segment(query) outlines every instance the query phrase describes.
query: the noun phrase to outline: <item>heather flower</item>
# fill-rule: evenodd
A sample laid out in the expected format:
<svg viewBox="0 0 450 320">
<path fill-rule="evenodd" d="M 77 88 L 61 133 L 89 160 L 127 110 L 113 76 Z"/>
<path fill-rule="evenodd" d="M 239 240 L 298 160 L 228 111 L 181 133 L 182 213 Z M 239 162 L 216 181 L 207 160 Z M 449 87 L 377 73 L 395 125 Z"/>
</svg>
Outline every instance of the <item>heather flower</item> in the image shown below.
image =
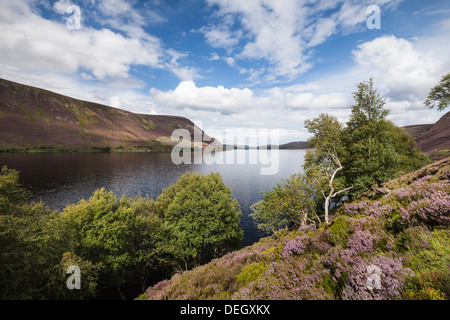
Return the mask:
<svg viewBox="0 0 450 320">
<path fill-rule="evenodd" d="M 356 202 L 348 204 L 344 204 L 343 209 L 343 213 L 347 215 L 354 216 L 360 215 L 363 214 L 367 207 L 371 204 L 370 201 L 365 200 L 365 201 Z"/>
<path fill-rule="evenodd" d="M 166 290 L 165 289 L 169 287 L 172 281 L 168 280 L 164 280 L 159 282 L 153 286 L 148 288 L 147 290 L 147 294 L 150 300 L 160 300 L 164 298 L 166 294 Z"/>
<path fill-rule="evenodd" d="M 303 235 L 301 236 L 297 236 L 293 239 L 287 242 L 283 249 L 282 254 L 283 257 L 289 256 L 295 254 L 304 254 L 306 250 L 309 241 L 309 237 L 307 235 Z"/>
<path fill-rule="evenodd" d="M 313 239 L 310 244 L 310 251 L 322 254 L 326 253 L 330 248 L 330 246 L 326 241 L 319 239 Z"/>
<path fill-rule="evenodd" d="M 326 255 L 324 255 L 319 259 L 321 263 L 329 272 L 332 277 L 333 281 L 338 284 L 342 284 L 345 279 L 346 275 L 351 268 L 362 261 L 362 257 L 358 256 L 356 251 L 351 249 L 340 249 L 335 247 L 330 249 Z"/>
<path fill-rule="evenodd" d="M 419 225 L 421 222 L 432 226 L 441 224 L 442 225 L 450 225 L 450 194 L 441 191 L 432 192 L 427 198 L 420 199 L 409 203 L 406 208 L 400 208 L 402 219 L 401 223 L 406 226 L 412 226 Z"/>
<path fill-rule="evenodd" d="M 442 193 L 446 194 L 450 193 L 450 186 L 449 181 L 428 182 L 430 176 L 426 176 L 416 181 L 411 184 L 411 185 L 394 190 L 390 195 L 389 198 L 394 200 L 400 204 L 404 207 L 408 206 L 412 202 L 420 200 L 426 198 L 430 198 L 436 193 L 442 192 Z"/>
<path fill-rule="evenodd" d="M 372 252 L 374 248 L 374 242 L 379 239 L 368 231 L 366 230 L 357 230 L 350 236 L 347 243 L 347 247 L 357 252 Z"/>
<path fill-rule="evenodd" d="M 314 265 L 310 270 L 306 269 L 307 263 L 303 259 L 290 256 L 277 263 L 273 263 L 271 267 L 267 269 L 265 274 L 247 286 L 242 288 L 233 294 L 232 299 L 267 300 L 322 300 L 333 299 L 333 296 L 327 292 L 319 285 L 325 276 L 329 274 L 328 270 L 322 268 L 318 265 Z"/>
<path fill-rule="evenodd" d="M 414 275 L 410 269 L 404 268 L 400 259 L 389 256 L 378 255 L 367 261 L 362 261 L 354 265 L 349 272 L 346 281 L 346 285 L 342 292 L 342 299 L 347 300 L 385 300 L 398 298 L 402 292 L 404 288 L 406 278 Z M 377 270 L 380 272 L 372 272 Z M 377 285 L 373 285 L 375 282 Z"/>
<path fill-rule="evenodd" d="M 369 206 L 364 213 L 368 216 L 371 216 L 377 218 L 388 216 L 392 211 L 393 209 L 391 206 L 386 204 L 384 205 L 379 202 L 376 202 Z"/>
</svg>

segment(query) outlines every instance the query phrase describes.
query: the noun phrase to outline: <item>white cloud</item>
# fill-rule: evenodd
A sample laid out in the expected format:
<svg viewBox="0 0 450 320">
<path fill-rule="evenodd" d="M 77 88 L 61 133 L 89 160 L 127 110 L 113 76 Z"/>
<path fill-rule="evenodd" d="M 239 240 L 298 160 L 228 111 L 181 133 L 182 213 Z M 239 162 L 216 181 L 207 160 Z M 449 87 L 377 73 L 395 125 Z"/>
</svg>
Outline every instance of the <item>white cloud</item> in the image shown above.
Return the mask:
<svg viewBox="0 0 450 320">
<path fill-rule="evenodd" d="M 422 44 L 423 39 L 408 40 L 391 35 L 380 37 L 360 45 L 352 52 L 355 60 L 358 64 L 359 72 L 372 75 L 377 81 L 380 88 L 394 101 L 410 101 L 419 100 L 424 101 L 429 91 L 440 79 L 442 75 L 450 66 L 450 57 L 436 55 L 436 47 L 429 47 Z M 450 48 L 448 44 L 441 44 L 439 49 L 448 53 Z"/>
<path fill-rule="evenodd" d="M 216 61 L 220 60 L 220 56 L 216 53 L 214 51 L 208 59 L 210 61 Z"/>
<path fill-rule="evenodd" d="M 200 121 L 210 129 L 238 128 L 267 129 L 283 129 L 283 141 L 287 142 L 292 136 L 293 132 L 297 132 L 297 141 L 301 133 L 302 138 L 306 139 L 307 134 L 303 128 L 303 124 L 306 119 L 310 119 L 322 112 L 330 112 L 336 115 L 343 121 L 348 114 L 351 102 L 348 96 L 339 92 L 327 93 L 304 91 L 310 88 L 319 88 L 319 84 L 309 84 L 305 86 L 300 86 L 284 88 L 277 87 L 269 89 L 255 91 L 247 88 L 242 89 L 236 88 L 227 89 L 222 86 L 213 87 L 209 86 L 199 87 L 193 82 L 182 82 L 173 90 L 162 91 L 154 88 L 149 91 L 158 110 L 173 114 L 182 114 L 191 119 Z"/>
<path fill-rule="evenodd" d="M 435 59 L 430 52 L 422 52 L 416 49 L 411 41 L 391 35 L 380 37 L 360 45 L 352 52 L 357 63 L 365 70 L 370 71 L 373 76 L 381 80 L 383 84 L 389 92 L 390 96 L 397 99 L 407 99 L 412 96 L 417 97 L 421 97 L 425 96 L 427 92 L 436 82 L 441 73 L 443 61 Z"/>
<path fill-rule="evenodd" d="M 362 1 L 350 0 L 332 1 L 328 0 L 310 1 L 284 0 L 286 1 L 256 0 L 243 1 L 239 0 L 207 0 L 210 5 L 219 8 L 214 15 L 224 18 L 213 25 L 201 29 L 205 35 L 207 43 L 216 48 L 222 48 L 235 52 L 234 59 L 239 60 L 264 60 L 269 63 L 267 68 L 258 70 L 258 73 L 263 75 L 265 81 L 274 81 L 282 79 L 292 80 L 301 74 L 309 70 L 314 65 L 312 48 L 324 42 L 337 33 L 347 33 L 359 31 L 365 28 L 366 10 L 368 5 L 378 5 L 390 8 L 402 0 L 366 0 Z M 236 25 L 239 25 L 240 33 L 236 34 Z M 255 75 L 254 69 L 251 74 Z M 238 44 L 243 46 L 237 48 Z"/>
<path fill-rule="evenodd" d="M 286 107 L 294 109 L 307 109 L 316 110 L 319 112 L 322 110 L 328 109 L 329 110 L 337 108 L 347 108 L 351 105 L 351 101 L 348 98 L 348 96 L 340 93 L 333 93 L 316 95 L 310 92 L 306 92 L 308 93 L 289 94 L 285 97 L 286 101 Z"/>
<path fill-rule="evenodd" d="M 61 14 L 65 14 L 67 10 L 68 7 L 73 4 L 72 3 L 71 0 L 60 0 L 55 2 L 54 1 L 53 8 L 57 13 Z"/>
<path fill-rule="evenodd" d="M 204 34 L 206 39 L 207 43 L 213 47 L 218 48 L 229 48 L 234 46 L 239 43 L 239 37 L 240 37 L 239 33 L 231 33 L 228 29 L 224 28 L 202 27 L 199 31 Z"/>
<path fill-rule="evenodd" d="M 167 70 L 178 76 L 181 80 L 194 78 L 197 72 L 193 69 L 182 65 L 179 60 L 185 56 L 171 49 L 164 49 L 160 40 L 144 31 L 140 26 L 144 21 L 131 24 L 121 24 L 115 20 L 122 30 L 126 32 L 128 36 L 123 35 L 106 28 L 98 30 L 93 28 L 84 27 L 80 30 L 69 30 L 65 24 L 51 21 L 41 17 L 31 10 L 26 0 L 2 1 L 0 16 L 0 41 L 2 45 L 0 49 L 0 61 L 24 70 L 38 71 L 58 72 L 73 74 L 84 68 L 83 74 L 100 80 L 108 78 L 128 78 L 131 66 L 138 65 Z M 121 0 L 111 1 L 103 0 L 100 5 L 104 12 L 116 17 L 124 10 L 137 19 L 139 15 L 128 3 Z M 70 0 L 61 0 L 54 3 L 53 9 L 64 14 L 64 8 L 70 4 Z"/>
<path fill-rule="evenodd" d="M 239 89 L 237 88 L 227 89 L 222 86 L 214 87 L 197 87 L 195 83 L 191 81 L 184 81 L 179 84 L 175 90 L 169 90 L 165 92 L 152 88 L 150 92 L 154 100 L 158 105 L 173 106 L 181 108 L 189 108 L 193 110 L 200 110 L 216 112 L 223 114 L 229 114 L 236 113 L 243 109 L 251 107 L 253 102 L 253 91 L 249 89 Z"/>
</svg>

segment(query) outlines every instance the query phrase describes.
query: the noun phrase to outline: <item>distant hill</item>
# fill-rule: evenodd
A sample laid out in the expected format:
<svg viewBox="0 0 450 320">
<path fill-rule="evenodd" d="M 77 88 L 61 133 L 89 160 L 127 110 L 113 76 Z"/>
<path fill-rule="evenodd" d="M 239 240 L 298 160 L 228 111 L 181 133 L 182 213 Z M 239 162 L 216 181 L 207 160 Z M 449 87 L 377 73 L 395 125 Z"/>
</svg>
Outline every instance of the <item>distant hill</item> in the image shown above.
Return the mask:
<svg viewBox="0 0 450 320">
<path fill-rule="evenodd" d="M 424 125 L 408 126 L 403 128 L 416 139 L 417 144 L 421 150 L 425 153 L 429 155 L 433 155 L 435 159 L 444 157 L 450 148 L 450 112 L 447 112 L 437 123 L 430 125 Z"/>
<path fill-rule="evenodd" d="M 200 130 L 192 121 L 183 117 L 173 116 L 137 114 L 127 111 L 99 104 L 75 99 L 49 91 L 0 79 L 0 147 L 4 150 L 9 148 L 42 149 L 65 148 L 86 149 L 90 150 L 106 148 L 125 149 L 136 149 L 156 151 L 169 150 L 175 143 L 171 141 L 171 135 L 174 130 L 179 128 L 188 130 L 193 138 L 194 131 Z M 209 143 L 209 137 L 203 136 L 202 148 Z"/>
<path fill-rule="evenodd" d="M 298 149 L 311 149 L 308 142 L 306 141 L 298 141 L 296 142 L 292 142 L 280 145 L 279 148 L 279 149 L 283 150 L 284 149 L 289 149 L 293 150 Z"/>
<path fill-rule="evenodd" d="M 311 149 L 308 142 L 304 141 L 299 141 L 295 142 L 290 142 L 285 144 L 279 145 L 278 146 L 274 145 L 262 146 L 258 147 L 258 149 L 262 149 L 273 148 L 278 147 L 278 149 L 283 150 L 298 150 Z"/>
</svg>

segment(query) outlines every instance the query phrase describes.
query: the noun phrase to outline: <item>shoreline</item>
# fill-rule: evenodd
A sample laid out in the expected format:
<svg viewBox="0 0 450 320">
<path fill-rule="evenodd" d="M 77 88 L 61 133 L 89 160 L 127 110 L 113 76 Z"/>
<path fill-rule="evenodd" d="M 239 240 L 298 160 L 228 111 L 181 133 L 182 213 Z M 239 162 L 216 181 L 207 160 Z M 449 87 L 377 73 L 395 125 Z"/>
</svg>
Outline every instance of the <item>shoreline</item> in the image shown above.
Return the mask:
<svg viewBox="0 0 450 320">
<path fill-rule="evenodd" d="M 161 149 L 153 150 L 145 148 L 134 148 L 132 149 L 124 148 L 98 147 L 88 148 L 58 147 L 44 147 L 40 148 L 20 147 L 0 147 L 0 154 L 4 154 L 23 153 L 128 153 L 169 153 L 173 151 L 173 149 Z M 263 150 L 294 151 L 303 151 L 314 150 L 312 149 L 261 149 L 252 148 L 248 149 L 231 149 L 218 150 L 216 151 L 221 152 L 239 150 L 254 150 L 258 151 Z M 200 152 L 200 150 L 192 150 L 192 152 Z"/>
</svg>

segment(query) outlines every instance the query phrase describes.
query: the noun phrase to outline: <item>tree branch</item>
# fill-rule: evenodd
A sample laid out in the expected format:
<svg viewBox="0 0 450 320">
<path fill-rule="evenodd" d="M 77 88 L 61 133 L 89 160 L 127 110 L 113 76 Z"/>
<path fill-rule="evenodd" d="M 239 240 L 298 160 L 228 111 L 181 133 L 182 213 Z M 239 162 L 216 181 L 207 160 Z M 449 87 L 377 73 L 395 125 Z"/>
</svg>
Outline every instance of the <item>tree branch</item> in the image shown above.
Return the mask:
<svg viewBox="0 0 450 320">
<path fill-rule="evenodd" d="M 353 189 L 353 185 L 352 187 L 347 188 L 339 191 L 335 193 L 331 196 L 333 198 L 337 196 L 339 194 L 350 190 Z"/>
</svg>

